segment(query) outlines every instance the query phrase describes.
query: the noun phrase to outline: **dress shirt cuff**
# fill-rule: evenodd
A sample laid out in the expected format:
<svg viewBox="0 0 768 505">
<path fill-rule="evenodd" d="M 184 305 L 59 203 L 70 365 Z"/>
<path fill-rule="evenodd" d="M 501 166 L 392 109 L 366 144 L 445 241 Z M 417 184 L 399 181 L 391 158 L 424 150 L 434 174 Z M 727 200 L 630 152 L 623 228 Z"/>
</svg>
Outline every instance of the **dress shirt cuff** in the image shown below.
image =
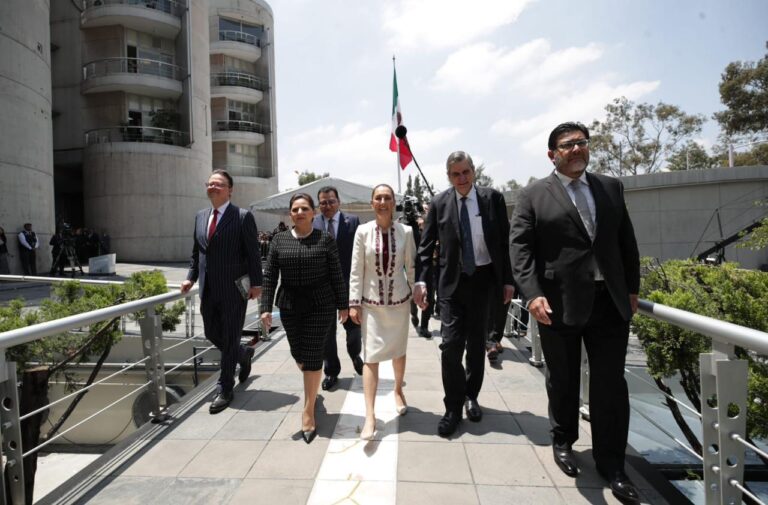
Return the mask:
<svg viewBox="0 0 768 505">
<path fill-rule="evenodd" d="M 425 288 L 426 288 L 427 285 L 426 282 L 422 281 L 418 281 L 414 283 L 414 286 L 421 286 Z"/>
</svg>

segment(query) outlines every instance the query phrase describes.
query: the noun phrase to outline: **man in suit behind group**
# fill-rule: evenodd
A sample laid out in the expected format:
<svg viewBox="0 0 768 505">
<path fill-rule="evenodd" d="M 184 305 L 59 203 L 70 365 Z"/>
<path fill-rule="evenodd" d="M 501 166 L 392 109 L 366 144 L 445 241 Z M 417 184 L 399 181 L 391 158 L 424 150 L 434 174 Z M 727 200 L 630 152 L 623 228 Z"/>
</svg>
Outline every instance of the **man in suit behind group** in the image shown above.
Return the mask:
<svg viewBox="0 0 768 505">
<path fill-rule="evenodd" d="M 331 186 L 324 186 L 318 191 L 317 196 L 321 213 L 315 216 L 313 223 L 315 229 L 328 232 L 336 240 L 342 272 L 348 290 L 354 237 L 359 223 L 359 218 L 355 215 L 344 213 L 339 210 L 341 203 L 337 188 Z M 329 390 L 336 386 L 341 368 L 336 339 L 336 323 L 330 327 L 325 343 L 324 358 L 324 369 L 325 377 L 321 384 L 322 390 Z M 361 350 L 361 328 L 349 318 L 343 323 L 346 333 L 346 347 L 356 373 L 362 376 L 363 368 L 363 362 L 360 356 Z"/>
<path fill-rule="evenodd" d="M 509 253 L 509 226 L 504 196 L 493 188 L 475 186 L 475 168 L 470 155 L 460 150 L 449 155 L 446 163 L 447 175 L 452 187 L 433 198 L 427 215 L 417 255 L 421 267 L 419 277 L 414 288 L 414 300 L 422 310 L 426 308 L 427 282 L 434 275 L 433 253 L 438 242 L 440 277 L 437 289 L 440 312 L 442 341 L 440 345 L 445 414 L 438 424 L 438 435 L 448 437 L 454 433 L 461 419 L 463 405 L 470 421 L 479 422 L 483 415 L 478 399 L 483 379 L 490 293 L 498 293 L 507 304 L 514 294 Z M 466 349 L 466 372 L 461 361 Z"/>
<path fill-rule="evenodd" d="M 181 287 L 182 292 L 188 292 L 196 281 L 200 280 L 200 309 L 203 319 L 205 335 L 221 352 L 221 369 L 215 397 L 209 407 L 210 414 L 214 414 L 226 409 L 233 397 L 235 364 L 240 363 L 239 382 L 244 382 L 250 374 L 253 349 L 240 343 L 247 305 L 247 300 L 241 293 L 237 283 L 246 275 L 249 281 L 248 299 L 257 299 L 261 294 L 262 272 L 257 229 L 253 215 L 247 210 L 238 208 L 230 202 L 233 189 L 233 178 L 224 170 L 215 170 L 206 183 L 207 195 L 211 202 L 211 207 L 200 211 L 196 215 L 193 239 L 194 243 L 190 266 L 187 276 Z"/>
<path fill-rule="evenodd" d="M 548 142 L 548 155 L 555 168 L 551 175 L 528 186 L 520 194 L 512 222 L 511 243 L 514 277 L 524 298 L 529 299 L 529 312 L 539 323 L 542 347 L 547 366 L 546 382 L 555 463 L 569 476 L 577 476 L 578 466 L 571 449 L 578 436 L 581 347 L 583 342 L 588 355 L 590 370 L 590 413 L 594 460 L 598 471 L 609 481 L 614 495 L 627 503 L 638 503 L 638 493 L 623 471 L 629 420 L 629 403 L 624 371 L 630 320 L 637 308 L 639 284 L 639 255 L 633 228 L 625 205 L 622 182 L 614 178 L 586 172 L 589 159 L 589 131 L 580 123 L 564 123 L 553 129 Z"/>
</svg>

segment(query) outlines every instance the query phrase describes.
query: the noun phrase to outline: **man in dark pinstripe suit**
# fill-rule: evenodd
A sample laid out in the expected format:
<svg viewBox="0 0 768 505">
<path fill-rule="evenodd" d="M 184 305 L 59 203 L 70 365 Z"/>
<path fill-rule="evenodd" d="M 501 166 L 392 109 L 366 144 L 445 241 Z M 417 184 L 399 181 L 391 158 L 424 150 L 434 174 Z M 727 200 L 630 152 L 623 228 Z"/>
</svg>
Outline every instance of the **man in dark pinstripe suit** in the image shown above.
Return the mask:
<svg viewBox="0 0 768 505">
<path fill-rule="evenodd" d="M 216 394 L 209 408 L 211 415 L 226 409 L 233 397 L 235 364 L 240 363 L 239 382 L 244 382 L 250 374 L 253 348 L 244 346 L 240 342 L 247 304 L 236 283 L 240 278 L 247 276 L 250 283 L 248 298 L 255 299 L 261 295 L 262 272 L 257 229 L 253 215 L 247 210 L 239 208 L 230 203 L 233 187 L 233 178 L 225 170 L 214 170 L 207 183 L 207 194 L 212 206 L 197 213 L 195 220 L 193 252 L 187 278 L 182 284 L 181 291 L 186 293 L 199 278 L 200 282 L 201 311 L 206 336 L 221 352 L 221 369 Z"/>
</svg>

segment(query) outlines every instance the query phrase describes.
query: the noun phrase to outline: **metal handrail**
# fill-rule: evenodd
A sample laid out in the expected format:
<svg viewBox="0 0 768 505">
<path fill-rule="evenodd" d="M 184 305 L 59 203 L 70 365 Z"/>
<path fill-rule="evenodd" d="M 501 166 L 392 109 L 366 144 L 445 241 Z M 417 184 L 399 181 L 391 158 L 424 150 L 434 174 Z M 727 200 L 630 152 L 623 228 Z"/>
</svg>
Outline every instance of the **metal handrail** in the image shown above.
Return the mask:
<svg viewBox="0 0 768 505">
<path fill-rule="evenodd" d="M 219 30 L 219 41 L 231 41 L 240 42 L 256 46 L 257 47 L 261 47 L 261 39 L 252 34 L 251 34 L 237 30 Z"/>
<path fill-rule="evenodd" d="M 265 91 L 265 85 L 264 80 L 251 74 L 236 72 L 219 72 L 211 74 L 211 86 L 238 86 L 245 87 L 261 91 Z"/>
<path fill-rule="evenodd" d="M 85 144 L 88 146 L 105 143 L 122 142 L 135 142 L 156 143 L 184 147 L 190 145 L 190 137 L 188 132 L 164 128 L 141 126 L 114 126 L 89 130 L 85 132 Z"/>
<path fill-rule="evenodd" d="M 93 311 L 66 317 L 4 332 L 0 334 L 0 349 L 3 349 L 27 343 L 50 336 L 124 315 L 146 310 L 162 304 L 168 303 L 197 294 L 199 288 L 195 288 L 186 293 L 176 292 L 170 292 Z"/>
<path fill-rule="evenodd" d="M 768 354 L 768 333 L 686 311 L 640 299 L 638 309 L 639 313 L 710 337 L 722 343 L 747 348 L 762 354 Z"/>
<path fill-rule="evenodd" d="M 92 8 L 96 8 L 108 5 L 126 5 L 160 11 L 177 17 L 181 17 L 186 8 L 184 3 L 177 0 L 83 0 L 83 10 L 88 10 Z"/>
<path fill-rule="evenodd" d="M 89 62 L 83 65 L 83 80 L 115 74 L 144 74 L 157 76 L 180 81 L 181 81 L 187 72 L 184 68 L 174 64 L 148 58 L 130 57 L 110 57 Z"/>
<path fill-rule="evenodd" d="M 264 134 L 269 134 L 269 127 L 260 123 L 250 121 L 236 120 L 217 120 L 217 131 L 243 131 Z"/>
</svg>

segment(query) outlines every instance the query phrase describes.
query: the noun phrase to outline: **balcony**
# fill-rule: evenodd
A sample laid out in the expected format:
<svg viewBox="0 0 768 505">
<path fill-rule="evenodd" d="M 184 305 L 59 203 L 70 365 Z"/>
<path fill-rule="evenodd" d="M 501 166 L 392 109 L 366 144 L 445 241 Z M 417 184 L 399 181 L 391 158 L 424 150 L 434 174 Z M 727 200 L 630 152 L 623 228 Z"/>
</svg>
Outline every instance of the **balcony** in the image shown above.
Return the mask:
<svg viewBox="0 0 768 505">
<path fill-rule="evenodd" d="M 81 14 L 81 27 L 90 28 L 114 25 L 119 25 L 142 32 L 150 33 L 156 36 L 173 39 L 177 36 L 181 28 L 181 18 L 186 9 L 185 3 L 177 0 L 83 0 L 83 10 Z"/>
<path fill-rule="evenodd" d="M 254 104 L 260 102 L 263 98 L 263 92 L 266 87 L 266 83 L 261 79 L 250 74 L 234 72 L 211 73 L 211 98 L 225 97 L 239 101 Z"/>
<path fill-rule="evenodd" d="M 216 167 L 226 170 L 231 176 L 245 177 L 268 178 L 273 176 L 272 170 L 266 167 L 262 167 L 251 165 L 224 165 L 226 166 Z"/>
<path fill-rule="evenodd" d="M 161 61 L 139 58 L 118 57 L 98 60 L 83 65 L 83 81 L 81 85 L 82 94 L 87 94 L 120 91 L 161 98 L 177 99 L 182 93 L 181 79 L 186 75 L 186 71 L 181 67 Z"/>
<path fill-rule="evenodd" d="M 218 40 L 211 41 L 210 46 L 211 53 L 218 54 L 223 54 L 250 62 L 255 62 L 261 57 L 261 40 L 255 36 L 242 31 L 228 30 L 220 30 Z"/>
<path fill-rule="evenodd" d="M 249 121 L 229 120 L 217 120 L 212 137 L 212 141 L 224 141 L 257 146 L 265 143 L 265 135 L 270 133 L 268 126 L 258 123 Z"/>
<path fill-rule="evenodd" d="M 160 144 L 179 146 L 188 146 L 190 142 L 188 132 L 153 127 L 135 126 L 115 126 L 90 130 L 85 133 L 85 140 L 86 146 L 90 146 L 99 144 L 121 142 L 136 142 Z"/>
</svg>

